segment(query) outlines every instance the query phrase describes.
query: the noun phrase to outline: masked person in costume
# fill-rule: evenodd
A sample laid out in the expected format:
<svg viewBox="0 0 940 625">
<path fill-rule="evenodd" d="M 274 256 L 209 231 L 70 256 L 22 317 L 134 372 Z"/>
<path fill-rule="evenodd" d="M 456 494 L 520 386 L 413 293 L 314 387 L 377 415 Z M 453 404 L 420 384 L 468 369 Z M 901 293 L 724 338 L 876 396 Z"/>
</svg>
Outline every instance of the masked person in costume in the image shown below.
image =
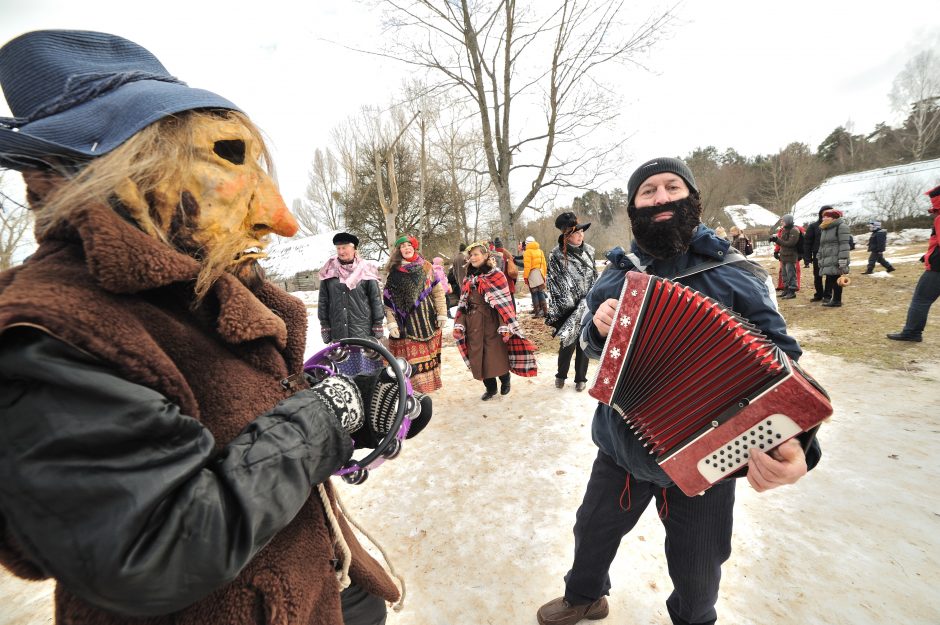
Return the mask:
<svg viewBox="0 0 940 625">
<path fill-rule="evenodd" d="M 467 247 L 468 264 L 454 323 L 454 336 L 459 352 L 475 378 L 484 382 L 485 391 L 481 398 L 485 402 L 497 395 L 497 377 L 500 382 L 500 395 L 507 395 L 511 390 L 510 372 L 525 377 L 537 376 L 536 346 L 523 335 L 517 321 L 511 295 L 505 274 L 496 268 L 496 262 L 483 242 L 476 242 Z"/>
<path fill-rule="evenodd" d="M 444 287 L 435 275 L 431 262 L 427 261 L 418 253 L 419 243 L 414 236 L 404 235 L 396 240 L 387 267 L 387 277 L 383 294 L 389 333 L 389 349 L 395 356 L 405 358 L 412 367 L 411 379 L 414 389 L 423 393 L 428 393 L 441 388 L 441 349 L 442 329 L 448 318 Z"/>
<path fill-rule="evenodd" d="M 379 378 L 333 376 L 311 388 L 302 375 L 307 314 L 304 304 L 266 281 L 258 264 L 270 235 L 292 236 L 298 229 L 267 170 L 267 151 L 256 127 L 227 99 L 180 83 L 150 52 L 120 36 L 84 31 L 40 31 L 24 34 L 0 48 L 0 83 L 15 118 L 0 118 L 0 164 L 22 172 L 36 220 L 38 250 L 23 264 L 0 276 L 0 562 L 17 575 L 31 579 L 54 578 L 56 622 L 103 625 L 134 623 L 193 625 L 258 622 L 348 624 L 384 624 L 387 601 L 397 600 L 400 592 L 381 566 L 366 553 L 339 512 L 328 477 L 350 459 L 354 444 L 381 436 L 370 413 Z"/>
<path fill-rule="evenodd" d="M 622 541 L 654 498 L 666 533 L 665 554 L 674 588 L 665 604 L 674 625 L 715 624 L 721 565 L 730 556 L 735 478 L 719 482 L 699 496 L 689 497 L 676 487 L 618 413 L 608 405 L 598 404 L 592 424 L 592 436 L 599 449 L 574 526 L 575 548 L 573 565 L 565 577 L 565 595 L 542 606 L 537 615 L 540 625 L 572 625 L 583 619 L 602 619 L 608 615 L 609 568 Z M 787 334 L 785 323 L 771 302 L 764 270 L 745 262 L 724 262 L 731 244 L 700 223 L 701 201 L 692 172 L 683 161 L 672 158 L 658 158 L 641 165 L 628 180 L 628 211 L 635 240 L 630 254 L 617 247 L 608 254 L 609 264 L 586 299 L 590 316 L 581 333 L 581 342 L 590 358 L 599 358 L 612 323 L 627 271 L 641 271 L 668 278 L 688 274 L 676 280 L 726 305 L 748 319 L 794 360 L 802 353 L 795 339 Z M 795 438 L 768 453 L 753 452 L 746 479 L 759 492 L 798 481 L 819 460 L 820 450 L 814 438 L 807 454 Z M 708 262 L 713 267 L 690 275 L 686 272 Z"/>
<path fill-rule="evenodd" d="M 360 257 L 357 250 L 359 238 L 349 233 L 339 232 L 331 239 L 336 249 L 336 256 L 331 257 L 319 272 L 320 282 L 318 312 L 322 339 L 325 344 L 344 338 L 371 338 L 377 340 L 384 338 L 384 306 L 382 302 L 382 289 L 375 264 Z M 341 372 L 352 375 L 374 371 L 382 366 L 382 360 L 367 358 L 364 352 L 355 350 L 338 366 Z"/>
</svg>

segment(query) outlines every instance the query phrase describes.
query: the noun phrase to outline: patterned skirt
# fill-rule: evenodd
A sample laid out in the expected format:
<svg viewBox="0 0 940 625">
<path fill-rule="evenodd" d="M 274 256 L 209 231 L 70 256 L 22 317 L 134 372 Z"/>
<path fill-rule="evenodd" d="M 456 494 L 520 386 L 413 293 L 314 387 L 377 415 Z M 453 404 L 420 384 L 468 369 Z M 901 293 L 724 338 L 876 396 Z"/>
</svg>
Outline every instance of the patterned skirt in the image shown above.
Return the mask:
<svg viewBox="0 0 940 625">
<path fill-rule="evenodd" d="M 405 358 L 411 365 L 412 369 L 411 380 L 414 390 L 424 393 L 429 393 L 442 387 L 441 370 L 441 356 L 442 334 L 438 329 L 428 341 L 420 341 L 412 339 L 389 339 L 389 349 L 394 356 Z"/>
</svg>

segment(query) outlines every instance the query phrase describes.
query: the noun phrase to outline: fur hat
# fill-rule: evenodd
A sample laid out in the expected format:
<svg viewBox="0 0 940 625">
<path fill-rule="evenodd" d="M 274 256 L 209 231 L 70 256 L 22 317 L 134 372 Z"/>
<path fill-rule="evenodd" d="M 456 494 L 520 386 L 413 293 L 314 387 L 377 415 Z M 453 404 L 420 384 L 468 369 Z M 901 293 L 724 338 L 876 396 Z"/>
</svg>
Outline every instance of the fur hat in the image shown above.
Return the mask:
<svg viewBox="0 0 940 625">
<path fill-rule="evenodd" d="M 138 44 L 111 34 L 73 30 L 43 30 L 25 33 L 0 48 L 0 85 L 14 117 L 0 118 L 0 166 L 22 170 L 44 165 L 54 158 L 70 163 L 86 163 L 113 150 L 144 128 L 165 117 L 191 109 L 216 109 L 239 110 L 233 103 L 211 92 L 192 88 L 170 74 L 155 56 Z"/>
<path fill-rule="evenodd" d="M 359 243 L 359 239 L 354 235 L 344 232 L 340 232 L 333 236 L 332 243 L 335 245 L 346 244 L 350 243 L 357 248 Z"/>
<path fill-rule="evenodd" d="M 686 163 L 679 159 L 667 157 L 660 157 L 648 161 L 637 168 L 628 180 L 628 204 L 633 206 L 636 193 L 640 185 L 651 176 L 662 173 L 673 173 L 680 176 L 685 182 L 691 192 L 698 193 L 698 191 L 694 177 L 690 169 Z"/>
</svg>

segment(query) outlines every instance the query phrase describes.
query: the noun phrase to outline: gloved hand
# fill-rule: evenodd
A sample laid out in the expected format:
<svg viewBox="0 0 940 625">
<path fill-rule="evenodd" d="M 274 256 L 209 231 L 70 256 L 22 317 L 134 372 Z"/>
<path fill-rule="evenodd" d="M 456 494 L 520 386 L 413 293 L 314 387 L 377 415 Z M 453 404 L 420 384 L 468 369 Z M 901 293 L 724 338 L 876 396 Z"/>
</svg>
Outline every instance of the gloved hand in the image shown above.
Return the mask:
<svg viewBox="0 0 940 625">
<path fill-rule="evenodd" d="M 331 329 L 328 327 L 322 327 L 321 325 L 320 331 L 322 340 L 324 344 L 329 344 L 332 342 L 331 335 Z"/>
<path fill-rule="evenodd" d="M 774 251 L 773 254 L 773 258 L 777 260 L 780 258 L 779 251 Z"/>
<path fill-rule="evenodd" d="M 388 331 L 391 338 L 397 339 L 400 337 L 400 333 L 398 325 L 393 323 L 388 326 Z"/>
<path fill-rule="evenodd" d="M 844 275 L 849 273 L 849 259 L 841 259 L 837 261 L 840 274 Z"/>
<path fill-rule="evenodd" d="M 374 337 L 379 340 L 383 339 L 385 334 L 383 325 L 372 326 L 372 332 Z"/>
<path fill-rule="evenodd" d="M 919 258 L 919 262 L 923 263 L 921 264 L 925 263 L 925 255 L 923 255 Z"/>
<path fill-rule="evenodd" d="M 767 240 L 773 243 L 777 243 L 778 241 L 778 237 L 775 235 L 771 235 Z"/>
<path fill-rule="evenodd" d="M 383 368 L 377 373 L 356 376 L 354 380 L 361 396 L 367 413 L 364 426 L 353 437 L 357 448 L 365 447 L 374 448 L 389 431 L 394 423 L 398 406 L 398 387 L 397 380 L 388 374 Z M 413 418 L 406 439 L 412 438 L 425 428 L 432 416 L 432 399 L 425 394 L 414 392 L 414 399 L 420 403 L 421 409 L 419 415 Z"/>
<path fill-rule="evenodd" d="M 811 264 L 809 260 L 804 260 L 804 262 L 803 267 L 806 268 L 810 267 L 810 263 Z"/>
</svg>

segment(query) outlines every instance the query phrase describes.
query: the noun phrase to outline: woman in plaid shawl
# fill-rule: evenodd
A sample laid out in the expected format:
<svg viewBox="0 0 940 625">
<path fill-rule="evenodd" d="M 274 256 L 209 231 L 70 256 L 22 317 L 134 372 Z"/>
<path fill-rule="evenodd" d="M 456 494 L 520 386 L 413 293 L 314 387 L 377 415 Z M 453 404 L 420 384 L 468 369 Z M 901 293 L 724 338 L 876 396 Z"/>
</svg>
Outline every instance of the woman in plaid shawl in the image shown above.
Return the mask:
<svg viewBox="0 0 940 625">
<path fill-rule="evenodd" d="M 454 325 L 454 338 L 460 353 L 475 378 L 483 381 L 486 390 L 481 398 L 484 402 L 496 396 L 498 377 L 501 383 L 500 392 L 504 396 L 510 392 L 510 372 L 525 377 L 532 377 L 538 373 L 535 356 L 536 345 L 523 336 L 516 319 L 506 276 L 496 268 L 496 263 L 490 254 L 485 243 L 479 242 L 467 246 L 468 263 L 465 277 L 461 285 L 461 293 Z"/>
</svg>

